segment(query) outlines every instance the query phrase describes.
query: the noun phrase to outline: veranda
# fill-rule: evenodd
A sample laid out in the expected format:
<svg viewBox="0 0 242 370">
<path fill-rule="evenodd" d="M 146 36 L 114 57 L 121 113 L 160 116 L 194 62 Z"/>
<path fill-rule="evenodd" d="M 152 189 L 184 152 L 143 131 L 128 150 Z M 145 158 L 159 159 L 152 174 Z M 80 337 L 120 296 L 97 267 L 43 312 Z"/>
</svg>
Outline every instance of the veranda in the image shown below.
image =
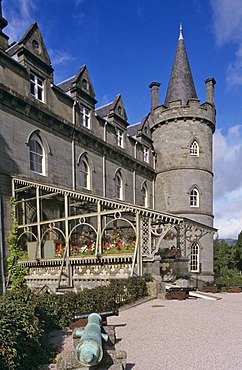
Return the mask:
<svg viewBox="0 0 242 370">
<path fill-rule="evenodd" d="M 186 243 L 192 241 L 192 234 L 197 240 L 213 230 L 190 220 L 116 200 L 99 197 L 86 193 L 82 193 L 18 178 L 13 178 L 13 195 L 16 201 L 16 216 L 18 224 L 18 242 L 22 249 L 22 259 L 18 262 L 29 268 L 29 273 L 26 278 L 30 287 L 34 288 L 47 286 L 55 291 L 65 288 L 72 288 L 77 289 L 97 284 L 103 284 L 111 279 L 124 278 L 135 275 L 142 276 L 144 271 L 159 276 L 161 253 L 165 248 L 179 250 L 180 256 L 186 256 Z"/>
</svg>

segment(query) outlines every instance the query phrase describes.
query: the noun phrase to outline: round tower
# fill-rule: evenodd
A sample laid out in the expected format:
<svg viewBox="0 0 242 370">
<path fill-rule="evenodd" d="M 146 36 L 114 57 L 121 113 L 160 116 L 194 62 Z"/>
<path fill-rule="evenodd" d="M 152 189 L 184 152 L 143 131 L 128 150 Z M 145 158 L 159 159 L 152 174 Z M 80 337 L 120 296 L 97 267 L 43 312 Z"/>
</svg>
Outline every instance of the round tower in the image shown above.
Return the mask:
<svg viewBox="0 0 242 370">
<path fill-rule="evenodd" d="M 214 89 L 215 81 L 212 77 L 205 81 L 206 87 L 206 102 L 200 105 L 193 80 L 181 28 L 177 47 L 164 105 L 152 107 L 151 115 L 154 120 L 151 127 L 155 150 L 157 155 L 156 168 L 157 174 L 155 186 L 155 208 L 159 210 L 185 217 L 207 226 L 213 227 L 213 181 L 212 158 L 212 138 L 215 128 L 215 122 Z M 204 279 L 211 280 L 213 273 L 213 238 L 212 233 L 204 233 L 206 235 L 197 242 L 196 266 L 191 265 L 191 271 L 204 275 Z M 185 254 L 193 258 L 192 243 L 187 243 Z"/>
</svg>

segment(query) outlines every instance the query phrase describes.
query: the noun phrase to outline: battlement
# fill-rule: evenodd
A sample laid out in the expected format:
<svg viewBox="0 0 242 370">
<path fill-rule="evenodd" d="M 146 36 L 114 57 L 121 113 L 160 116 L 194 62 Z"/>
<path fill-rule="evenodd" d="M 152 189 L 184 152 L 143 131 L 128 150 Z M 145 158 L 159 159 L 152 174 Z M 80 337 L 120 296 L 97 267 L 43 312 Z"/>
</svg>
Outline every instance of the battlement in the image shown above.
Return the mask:
<svg viewBox="0 0 242 370">
<path fill-rule="evenodd" d="M 189 99 L 187 104 L 183 105 L 181 100 L 178 100 L 170 102 L 168 107 L 161 105 L 155 108 L 153 112 L 153 123 L 150 129 L 155 129 L 159 124 L 159 126 L 166 123 L 173 121 L 182 120 L 203 121 L 210 126 L 214 133 L 216 120 L 215 116 L 216 112 L 215 108 L 210 103 L 206 102 L 200 105 L 200 99 Z"/>
</svg>

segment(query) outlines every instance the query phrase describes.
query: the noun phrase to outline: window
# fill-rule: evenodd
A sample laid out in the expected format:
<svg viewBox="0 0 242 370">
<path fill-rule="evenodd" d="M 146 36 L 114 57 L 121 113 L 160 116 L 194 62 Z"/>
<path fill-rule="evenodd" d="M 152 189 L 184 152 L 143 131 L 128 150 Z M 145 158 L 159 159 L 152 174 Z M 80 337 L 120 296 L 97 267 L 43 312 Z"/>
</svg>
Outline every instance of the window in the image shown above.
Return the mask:
<svg viewBox="0 0 242 370">
<path fill-rule="evenodd" d="M 196 140 L 193 140 L 191 144 L 190 145 L 190 155 L 193 156 L 197 156 L 198 158 L 199 154 L 199 146 Z"/>
<path fill-rule="evenodd" d="M 122 176 L 120 171 L 117 171 L 115 175 L 115 197 L 120 200 L 123 200 L 123 185 Z"/>
<path fill-rule="evenodd" d="M 197 188 L 193 188 L 190 192 L 190 207 L 199 207 L 199 192 Z"/>
<path fill-rule="evenodd" d="M 199 246 L 197 242 L 194 242 L 191 246 L 191 251 L 190 264 L 190 268 L 191 272 L 199 272 Z"/>
<path fill-rule="evenodd" d="M 144 162 L 149 163 L 149 149 L 147 147 L 143 147 L 143 158 Z"/>
<path fill-rule="evenodd" d="M 117 129 L 116 133 L 117 145 L 122 148 L 123 148 L 123 132 L 121 130 Z"/>
<path fill-rule="evenodd" d="M 141 190 L 142 196 L 142 206 L 147 207 L 148 207 L 148 195 L 147 186 L 145 182 L 142 186 Z"/>
<path fill-rule="evenodd" d="M 80 124 L 85 127 L 89 129 L 90 129 L 90 110 L 88 108 L 81 106 L 80 107 Z"/>
<path fill-rule="evenodd" d="M 41 139 L 37 134 L 33 135 L 29 142 L 30 158 L 30 167 L 31 171 L 44 175 L 45 175 L 45 153 L 43 145 Z"/>
<path fill-rule="evenodd" d="M 87 156 L 86 155 L 82 155 L 82 156 L 80 159 L 79 165 L 80 183 L 81 187 L 88 189 L 90 189 L 90 168 L 88 162 Z"/>
<path fill-rule="evenodd" d="M 32 73 L 30 73 L 30 91 L 32 96 L 41 101 L 44 101 L 44 80 L 38 76 Z"/>
</svg>

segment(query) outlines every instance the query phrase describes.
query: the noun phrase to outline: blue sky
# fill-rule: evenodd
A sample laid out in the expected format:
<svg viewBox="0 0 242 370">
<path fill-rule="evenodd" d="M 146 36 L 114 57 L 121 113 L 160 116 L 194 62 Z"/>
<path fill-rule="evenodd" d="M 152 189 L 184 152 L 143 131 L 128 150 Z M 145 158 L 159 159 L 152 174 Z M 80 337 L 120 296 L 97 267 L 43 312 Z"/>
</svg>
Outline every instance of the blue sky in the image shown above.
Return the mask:
<svg viewBox="0 0 242 370">
<path fill-rule="evenodd" d="M 2 0 L 3 15 L 10 23 L 4 30 L 10 37 L 10 41 L 18 41 L 32 23 L 37 20 L 54 68 L 54 79 L 56 84 L 76 74 L 82 64 L 86 64 L 91 77 L 99 107 L 113 100 L 116 95 L 121 92 L 130 124 L 138 122 L 148 113 L 150 106 L 150 92 L 148 86 L 153 81 L 160 81 L 160 103 L 164 102 L 167 86 L 179 35 L 180 21 L 183 26 L 183 34 L 198 96 L 202 104 L 205 100 L 205 79 L 212 76 L 216 79 L 215 101 L 217 112 L 217 129 L 214 135 L 214 203 L 215 225 L 219 230 L 219 237 L 224 238 L 228 237 L 235 238 L 242 229 L 242 55 L 242 0 L 61 0 Z"/>
</svg>

